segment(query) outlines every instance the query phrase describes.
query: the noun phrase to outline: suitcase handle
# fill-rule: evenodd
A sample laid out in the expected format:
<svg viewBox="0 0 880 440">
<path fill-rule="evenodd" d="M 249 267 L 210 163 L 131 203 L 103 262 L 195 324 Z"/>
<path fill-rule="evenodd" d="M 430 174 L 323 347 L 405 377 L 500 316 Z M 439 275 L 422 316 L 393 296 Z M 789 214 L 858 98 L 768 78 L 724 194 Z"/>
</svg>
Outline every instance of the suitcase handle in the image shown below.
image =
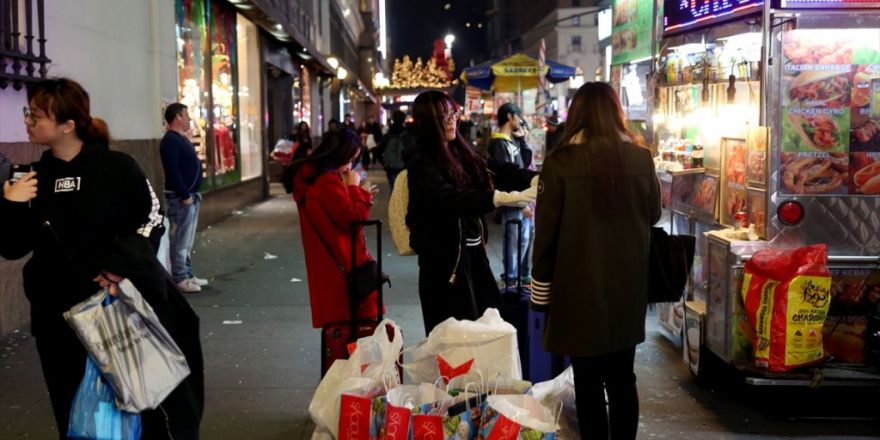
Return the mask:
<svg viewBox="0 0 880 440">
<path fill-rule="evenodd" d="M 505 286 L 510 288 L 509 283 L 506 277 L 507 267 L 507 263 L 510 256 L 508 255 L 509 245 L 509 238 L 507 232 L 511 224 L 516 224 L 518 233 L 517 240 L 517 277 L 516 286 L 520 294 L 522 294 L 522 277 L 523 273 L 522 256 L 523 224 L 521 220 L 517 219 L 507 221 L 504 226 L 505 230 L 504 237 L 504 248 L 503 252 L 505 277 Z"/>
<path fill-rule="evenodd" d="M 384 283 L 382 277 L 383 273 L 382 268 L 382 228 L 383 222 L 379 219 L 370 219 L 351 222 L 351 226 L 352 236 L 351 234 L 352 244 L 352 268 L 357 267 L 356 259 L 357 255 L 357 250 L 356 246 L 359 227 L 376 226 L 377 246 L 377 252 L 375 258 L 377 265 L 377 270 L 379 273 L 377 291 L 377 322 L 381 322 L 384 318 L 383 309 L 383 287 Z M 350 301 L 351 305 L 351 319 L 354 324 L 357 320 L 357 305 L 354 301 Z"/>
</svg>

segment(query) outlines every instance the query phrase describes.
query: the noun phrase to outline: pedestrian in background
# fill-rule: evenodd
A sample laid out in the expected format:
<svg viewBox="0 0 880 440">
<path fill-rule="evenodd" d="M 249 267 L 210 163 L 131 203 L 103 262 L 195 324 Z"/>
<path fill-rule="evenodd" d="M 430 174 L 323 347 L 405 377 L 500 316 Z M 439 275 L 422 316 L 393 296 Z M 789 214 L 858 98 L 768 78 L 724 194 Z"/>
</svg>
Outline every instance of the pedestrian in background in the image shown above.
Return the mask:
<svg viewBox="0 0 880 440">
<path fill-rule="evenodd" d="M 414 103 L 415 141 L 407 157 L 409 192 L 407 223 L 410 229 L 410 246 L 418 254 L 419 274 L 419 293 L 426 334 L 441 322 L 451 317 L 470 320 L 479 318 L 487 308 L 501 306 L 501 297 L 486 254 L 483 216 L 499 206 L 513 206 L 521 209 L 534 199 L 537 187 L 529 187 L 534 174 L 481 156 L 456 129 L 460 113 L 457 105 L 447 94 L 437 91 L 430 91 L 419 94 Z M 487 170 L 494 172 L 495 188 Z"/>
<path fill-rule="evenodd" d="M 405 125 L 406 115 L 403 111 L 397 110 L 392 113 L 392 122 L 387 134 L 383 136 L 382 141 L 377 149 L 378 154 L 386 172 L 390 187 L 394 189 L 394 183 L 397 177 L 405 167 L 404 157 L 409 146 L 413 141 L 413 136 L 411 130 Z"/>
<path fill-rule="evenodd" d="M 552 116 L 547 119 L 547 128 L 545 145 L 545 149 L 544 153 L 545 157 L 551 153 L 556 146 L 557 148 L 565 133 L 565 124 L 559 119 L 558 115 L 555 111 Z"/>
<path fill-rule="evenodd" d="M 543 164 L 538 192 L 532 294 L 533 308 L 548 311 L 543 346 L 551 353 L 572 356 L 578 415 L 582 439 L 603 439 L 636 439 L 639 411 L 634 362 L 636 345 L 644 341 L 648 276 L 649 229 L 661 216 L 660 192 L 651 152 L 633 143 L 633 137 L 627 129 L 618 96 L 607 83 L 589 82 L 577 91 L 570 106 L 565 138 Z"/>
<path fill-rule="evenodd" d="M 198 318 L 171 284 L 166 282 L 164 271 L 148 238 L 153 229 L 161 226 L 160 203 L 144 173 L 132 157 L 109 149 L 109 134 L 105 122 L 91 116 L 89 95 L 77 82 L 62 78 L 45 80 L 29 89 L 29 107 L 25 108 L 24 118 L 30 143 L 50 146 L 32 171 L 15 183 L 5 182 L 0 200 L 0 229 L 6 233 L 0 243 L 0 257 L 13 260 L 32 254 L 23 271 L 24 287 L 31 309 L 31 328 L 48 390 L 59 438 L 65 440 L 73 401 L 85 371 L 86 351 L 63 316 L 64 312 L 107 287 L 113 295 L 118 293 L 116 283 L 128 277 L 154 310 L 165 328 L 185 354 L 192 374 L 163 401 L 162 409 L 141 412 L 144 439 L 197 439 L 204 402 L 202 362 Z"/>
<path fill-rule="evenodd" d="M 188 135 L 191 129 L 191 120 L 186 106 L 180 103 L 172 103 L 165 109 L 166 132 L 160 143 L 160 152 L 165 178 L 165 197 L 168 204 L 168 215 L 171 225 L 169 233 L 172 276 L 180 290 L 189 293 L 200 292 L 208 283 L 207 279 L 199 278 L 194 275 L 192 267 L 191 256 L 196 236 L 201 197 L 200 190 L 203 177 L 203 166 Z"/>
<path fill-rule="evenodd" d="M 293 140 L 296 146 L 292 157 L 292 161 L 296 161 L 304 158 L 310 154 L 313 148 L 312 143 L 312 139 L 309 124 L 305 121 L 301 121 L 298 125 L 292 140 Z"/>
<path fill-rule="evenodd" d="M 361 175 L 352 169 L 363 150 L 358 134 L 349 130 L 339 130 L 329 134 L 309 157 L 294 164 L 294 176 L 293 193 L 298 208 L 306 265 L 313 327 L 320 328 L 331 322 L 350 321 L 349 294 L 346 277 L 339 269 L 338 264 L 343 264 L 347 274 L 353 271 L 351 253 L 356 253 L 356 268 L 372 259 L 367 250 L 362 233 L 358 233 L 356 242 L 352 243 L 352 222 L 368 219 L 374 196 L 377 192 L 376 187 L 361 181 Z M 376 291 L 361 301 L 357 319 L 375 319 L 378 314 Z"/>
<path fill-rule="evenodd" d="M 344 114 L 344 118 L 342 126 L 347 129 L 354 131 L 357 131 L 357 128 L 356 123 L 352 114 L 348 113 Z"/>
<path fill-rule="evenodd" d="M 501 225 L 505 230 L 505 239 L 506 247 L 504 255 L 504 272 L 499 282 L 500 286 L 514 285 L 519 281 L 530 282 L 530 276 L 528 272 L 522 270 L 522 279 L 520 279 L 520 266 L 524 264 L 522 260 L 528 255 L 528 244 L 531 238 L 531 220 L 524 211 L 529 207 L 499 207 Z M 510 164 L 519 169 L 526 169 L 521 144 L 514 139 L 514 132 L 522 132 L 522 110 L 513 103 L 505 103 L 497 111 L 498 132 L 493 133 L 491 142 L 489 146 L 489 152 L 492 158 L 499 162 Z M 522 225 L 522 236 L 519 235 L 519 229 L 513 226 L 507 227 L 510 221 L 519 221 Z M 528 265 L 526 264 L 522 269 L 526 269 Z M 518 259 L 518 255 L 523 259 Z"/>
</svg>

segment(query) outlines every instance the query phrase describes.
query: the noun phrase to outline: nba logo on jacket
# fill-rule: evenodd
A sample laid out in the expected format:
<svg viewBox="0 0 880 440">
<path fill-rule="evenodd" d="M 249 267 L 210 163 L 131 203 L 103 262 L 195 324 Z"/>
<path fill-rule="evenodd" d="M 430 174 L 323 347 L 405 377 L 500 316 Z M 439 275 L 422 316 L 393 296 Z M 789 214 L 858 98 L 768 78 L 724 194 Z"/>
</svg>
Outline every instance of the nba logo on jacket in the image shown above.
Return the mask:
<svg viewBox="0 0 880 440">
<path fill-rule="evenodd" d="M 69 192 L 78 191 L 80 188 L 81 177 L 67 177 L 65 178 L 61 178 L 56 180 L 55 185 L 55 193 L 65 192 Z"/>
</svg>

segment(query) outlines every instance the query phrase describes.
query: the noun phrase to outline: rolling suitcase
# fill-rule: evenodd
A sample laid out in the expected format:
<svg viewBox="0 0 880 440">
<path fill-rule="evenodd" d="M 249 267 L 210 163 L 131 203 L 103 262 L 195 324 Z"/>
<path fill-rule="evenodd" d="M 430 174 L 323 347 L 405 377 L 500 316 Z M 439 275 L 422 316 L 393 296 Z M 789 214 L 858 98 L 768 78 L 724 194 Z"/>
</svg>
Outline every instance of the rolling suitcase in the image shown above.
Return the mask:
<svg viewBox="0 0 880 440">
<path fill-rule="evenodd" d="M 378 315 L 376 320 L 356 320 L 358 305 L 356 301 L 350 301 L 350 312 L 351 320 L 329 323 L 322 328 L 321 337 L 321 377 L 323 377 L 336 360 L 348 358 L 354 349 L 354 344 L 359 338 L 372 335 L 383 318 L 384 307 L 383 302 L 383 282 L 379 281 L 377 288 Z M 352 243 L 356 242 L 358 226 L 376 226 L 377 232 L 377 247 L 376 260 L 379 273 L 382 273 L 382 220 L 366 220 L 352 223 Z M 352 267 L 356 267 L 356 250 L 353 245 L 352 260 Z M 394 332 L 389 327 L 388 332 L 389 338 L 393 340 Z"/>
<path fill-rule="evenodd" d="M 542 344 L 545 322 L 545 313 L 532 310 L 530 306 L 531 288 L 521 285 L 522 273 L 522 260 L 520 243 L 523 237 L 523 226 L 521 220 L 511 220 L 505 224 L 505 235 L 503 257 L 506 263 L 508 259 L 508 240 L 506 232 L 511 225 L 515 225 L 518 229 L 517 261 L 519 270 L 518 279 L 514 286 L 506 285 L 502 292 L 502 304 L 501 315 L 504 320 L 512 324 L 517 330 L 517 340 L 523 374 L 523 378 L 534 383 L 550 380 L 562 372 L 569 363 L 566 357 L 549 353 L 545 351 Z"/>
</svg>

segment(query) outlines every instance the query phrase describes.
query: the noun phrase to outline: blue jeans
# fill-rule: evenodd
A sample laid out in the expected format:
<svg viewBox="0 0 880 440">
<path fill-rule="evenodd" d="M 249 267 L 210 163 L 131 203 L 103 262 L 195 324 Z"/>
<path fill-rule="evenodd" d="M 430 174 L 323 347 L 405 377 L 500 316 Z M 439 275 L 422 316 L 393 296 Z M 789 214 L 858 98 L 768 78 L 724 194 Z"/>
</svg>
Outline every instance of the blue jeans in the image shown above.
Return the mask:
<svg viewBox="0 0 880 440">
<path fill-rule="evenodd" d="M 194 202 L 190 205 L 184 205 L 179 197 L 174 194 L 165 192 L 168 203 L 168 215 L 171 225 L 169 233 L 170 241 L 170 248 L 171 270 L 173 279 L 177 283 L 193 277 L 191 261 L 191 256 L 196 234 L 201 197 L 199 193 L 193 194 Z"/>
<path fill-rule="evenodd" d="M 511 208 L 505 208 L 502 213 L 501 217 L 502 225 L 505 229 L 505 234 L 507 246 L 505 250 L 504 263 L 504 279 L 511 282 L 516 281 L 519 277 L 519 265 L 522 264 L 522 277 L 526 278 L 530 277 L 531 264 L 528 251 L 532 233 L 532 218 L 526 218 L 521 209 Z M 518 220 L 522 222 L 522 240 L 518 239 L 518 228 L 512 224 L 508 226 L 508 222 L 512 220 Z M 519 253 L 521 260 L 517 262 L 517 244 L 519 244 Z"/>
</svg>

